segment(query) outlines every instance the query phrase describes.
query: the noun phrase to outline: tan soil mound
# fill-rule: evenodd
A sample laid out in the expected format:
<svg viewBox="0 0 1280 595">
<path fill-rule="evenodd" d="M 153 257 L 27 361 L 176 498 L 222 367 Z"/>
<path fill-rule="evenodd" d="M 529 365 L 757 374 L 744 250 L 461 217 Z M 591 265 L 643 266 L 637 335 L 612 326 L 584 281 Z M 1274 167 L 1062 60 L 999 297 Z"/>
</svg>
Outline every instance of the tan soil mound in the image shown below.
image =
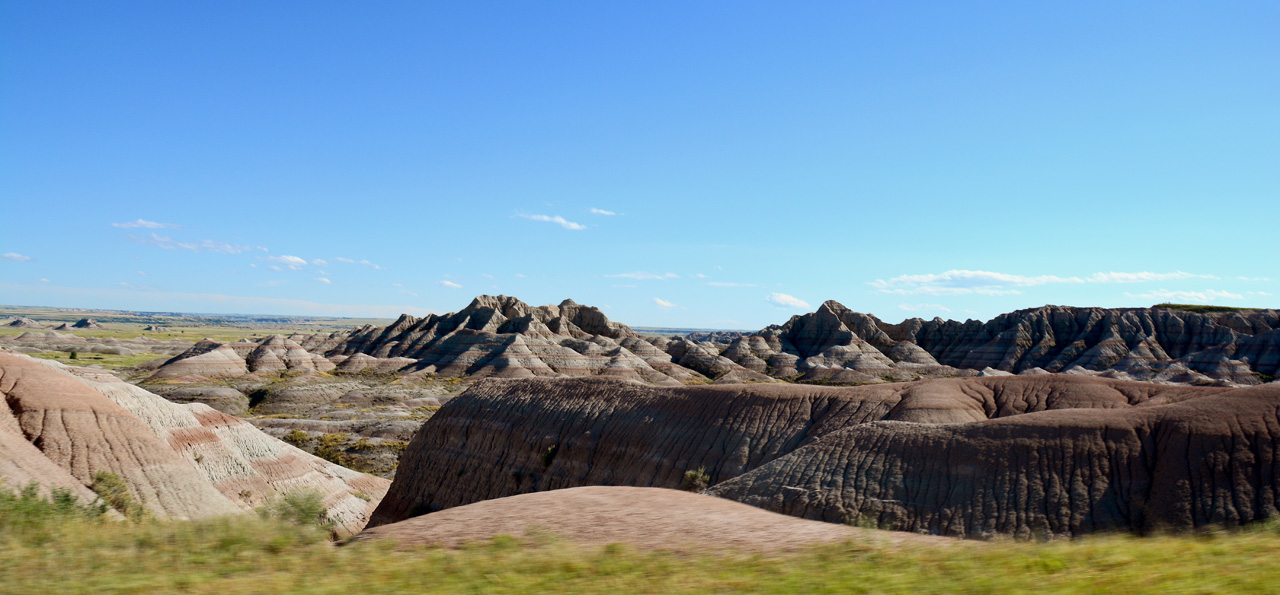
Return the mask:
<svg viewBox="0 0 1280 595">
<path fill-rule="evenodd" d="M 668 550 L 689 552 L 737 550 L 755 552 L 793 550 L 820 543 L 871 539 L 896 541 L 913 540 L 948 543 L 946 539 L 897 533 L 875 532 L 837 524 L 803 520 L 723 499 L 670 489 L 608 486 L 592 486 L 518 495 L 475 503 L 368 530 L 357 536 L 356 540 L 389 539 L 403 545 L 432 545 L 455 547 L 500 535 L 523 536 L 547 531 L 578 545 L 595 546 L 619 543 L 646 550 Z"/>
</svg>

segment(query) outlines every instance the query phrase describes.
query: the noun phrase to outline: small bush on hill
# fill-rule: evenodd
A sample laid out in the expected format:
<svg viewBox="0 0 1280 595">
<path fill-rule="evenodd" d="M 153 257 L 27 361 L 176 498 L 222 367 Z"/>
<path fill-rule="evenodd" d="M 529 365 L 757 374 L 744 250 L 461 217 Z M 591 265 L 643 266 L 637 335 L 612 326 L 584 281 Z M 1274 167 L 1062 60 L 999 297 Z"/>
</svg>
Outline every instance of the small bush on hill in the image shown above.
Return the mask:
<svg viewBox="0 0 1280 595">
<path fill-rule="evenodd" d="M 141 503 L 135 502 L 129 493 L 127 486 L 119 476 L 111 472 L 99 471 L 93 477 L 91 488 L 105 503 L 131 520 L 140 520 L 147 516 L 147 511 Z"/>
<path fill-rule="evenodd" d="M 706 472 L 705 467 L 701 466 L 696 470 L 689 470 L 684 473 L 682 488 L 687 491 L 696 492 L 701 492 L 707 489 L 710 484 L 710 477 Z"/>
</svg>

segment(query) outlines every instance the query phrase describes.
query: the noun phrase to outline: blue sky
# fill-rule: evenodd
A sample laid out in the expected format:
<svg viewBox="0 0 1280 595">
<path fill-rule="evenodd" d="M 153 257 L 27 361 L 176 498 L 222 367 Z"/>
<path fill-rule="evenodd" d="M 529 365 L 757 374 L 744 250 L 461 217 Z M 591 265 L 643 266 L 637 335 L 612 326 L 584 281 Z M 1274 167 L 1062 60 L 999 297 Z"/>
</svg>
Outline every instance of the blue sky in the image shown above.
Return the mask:
<svg viewBox="0 0 1280 595">
<path fill-rule="evenodd" d="M 539 305 L 571 297 L 628 324 L 752 329 L 813 309 L 827 298 L 892 321 L 913 316 L 985 319 L 1007 310 L 1044 305 L 1139 306 L 1168 301 L 1275 307 L 1280 301 L 1280 3 L 806 3 L 378 3 L 35 3 L 4 0 L 0 19 L 0 303 L 141 310 L 370 316 L 457 310 L 478 293 L 506 293 Z"/>
</svg>

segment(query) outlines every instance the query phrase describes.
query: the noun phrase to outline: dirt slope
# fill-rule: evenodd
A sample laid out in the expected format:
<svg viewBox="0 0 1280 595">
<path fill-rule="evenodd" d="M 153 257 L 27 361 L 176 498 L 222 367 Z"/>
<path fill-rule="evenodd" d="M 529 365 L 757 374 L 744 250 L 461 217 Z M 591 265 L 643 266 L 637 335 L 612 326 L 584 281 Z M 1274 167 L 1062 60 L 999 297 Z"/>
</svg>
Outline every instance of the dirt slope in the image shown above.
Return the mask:
<svg viewBox="0 0 1280 595">
<path fill-rule="evenodd" d="M 757 552 L 792 550 L 819 543 L 850 540 L 932 541 L 938 539 L 904 534 L 884 534 L 842 525 L 802 520 L 715 497 L 668 489 L 650 488 L 590 486 L 520 495 L 480 502 L 368 530 L 358 536 L 357 540 L 388 539 L 403 545 L 432 545 L 455 547 L 502 534 L 517 537 L 546 532 L 579 545 L 592 546 L 620 543 L 641 549 L 695 552 L 735 550 Z"/>
</svg>

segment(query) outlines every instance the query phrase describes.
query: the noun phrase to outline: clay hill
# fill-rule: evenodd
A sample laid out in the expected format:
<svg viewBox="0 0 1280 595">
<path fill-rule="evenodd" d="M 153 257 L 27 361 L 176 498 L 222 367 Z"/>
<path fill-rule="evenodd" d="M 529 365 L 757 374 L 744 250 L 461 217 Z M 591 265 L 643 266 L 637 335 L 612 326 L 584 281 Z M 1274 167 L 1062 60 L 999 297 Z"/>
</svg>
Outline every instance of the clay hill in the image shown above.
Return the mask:
<svg viewBox="0 0 1280 595">
<path fill-rule="evenodd" d="M 84 502 L 95 498 L 87 488 L 100 470 L 114 473 L 124 480 L 132 497 L 159 518 L 195 518 L 244 513 L 294 489 L 318 490 L 340 535 L 359 531 L 388 487 L 387 480 L 355 472 L 310 455 L 265 434 L 244 421 L 199 404 L 175 404 L 100 370 L 70 367 L 0 349 L 0 477 L 8 487 L 20 487 L 35 481 L 46 494 L 50 488 L 68 488 Z"/>
<path fill-rule="evenodd" d="M 480 296 L 460 312 L 419 318 L 404 315 L 387 327 L 367 326 L 326 335 L 275 336 L 255 342 L 221 343 L 205 340 L 159 367 L 154 378 L 237 376 L 255 374 L 374 370 L 471 378 L 604 377 L 639 380 L 654 384 L 766 382 L 778 379 L 843 384 L 910 380 L 915 378 L 1009 374 L 1073 373 L 1163 383 L 1253 385 L 1274 379 L 1280 369 L 1280 312 L 1273 310 L 1203 313 L 1163 308 L 1102 309 L 1050 306 L 1007 313 L 987 322 L 910 319 L 895 325 L 828 300 L 815 311 L 751 334 L 715 333 L 677 337 L 645 336 L 607 318 L 600 310 L 567 300 L 556 306 L 532 307 L 510 296 Z"/>
<path fill-rule="evenodd" d="M 389 539 L 401 546 L 426 545 L 456 547 L 502 535 L 521 537 L 549 533 L 578 545 L 595 546 L 622 543 L 639 549 L 696 552 L 732 550 L 759 552 L 800 549 L 814 544 L 847 541 L 946 541 L 914 535 L 880 533 L 843 525 L 810 521 L 774 513 L 721 498 L 670 489 L 605 486 L 592 486 L 524 494 L 479 502 L 371 529 L 356 536 L 356 541 Z"/>
<path fill-rule="evenodd" d="M 1280 499 L 1280 383 L 1241 388 L 1162 385 L 1076 375 L 1044 375 L 939 379 L 850 387 L 827 387 L 778 383 L 672 387 L 603 379 L 482 380 L 451 401 L 418 430 L 402 459 L 392 487 L 373 515 L 371 527 L 506 496 L 592 485 L 679 488 L 706 481 L 709 494 L 796 517 L 924 533 L 967 537 L 1076 535 L 1113 530 L 1147 531 L 1241 524 L 1275 517 Z"/>
<path fill-rule="evenodd" d="M 23 317 L 18 317 L 9 322 L 6 323 L 6 326 L 16 328 L 25 328 L 40 329 L 45 326 L 29 318 Z"/>
<path fill-rule="evenodd" d="M 105 328 L 103 325 L 92 319 L 88 318 L 82 318 L 82 319 L 73 324 L 71 328 L 80 329 L 101 329 Z"/>
</svg>

